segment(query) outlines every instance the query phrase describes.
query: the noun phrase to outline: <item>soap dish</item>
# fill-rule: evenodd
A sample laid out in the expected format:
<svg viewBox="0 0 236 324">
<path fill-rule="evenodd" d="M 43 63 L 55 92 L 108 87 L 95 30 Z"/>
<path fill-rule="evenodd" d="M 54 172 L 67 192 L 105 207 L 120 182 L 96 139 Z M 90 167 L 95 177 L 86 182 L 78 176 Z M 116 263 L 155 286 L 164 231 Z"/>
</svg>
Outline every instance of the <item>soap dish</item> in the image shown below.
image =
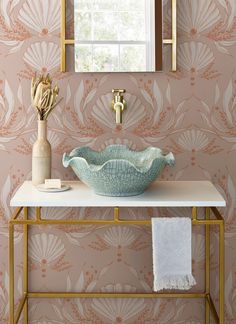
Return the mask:
<svg viewBox="0 0 236 324">
<path fill-rule="evenodd" d="M 45 184 L 41 184 L 36 186 L 37 190 L 42 191 L 40 192 L 54 193 L 66 191 L 70 189 L 71 189 L 71 187 L 67 185 L 62 184 L 61 188 L 47 188 L 46 189 Z"/>
</svg>

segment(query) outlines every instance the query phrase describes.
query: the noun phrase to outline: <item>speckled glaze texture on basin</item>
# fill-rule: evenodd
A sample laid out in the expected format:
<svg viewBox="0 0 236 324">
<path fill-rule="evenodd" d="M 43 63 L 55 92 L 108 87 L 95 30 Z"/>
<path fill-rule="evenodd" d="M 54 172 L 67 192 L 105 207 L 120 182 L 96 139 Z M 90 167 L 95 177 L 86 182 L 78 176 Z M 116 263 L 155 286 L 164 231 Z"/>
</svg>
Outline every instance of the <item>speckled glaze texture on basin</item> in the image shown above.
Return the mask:
<svg viewBox="0 0 236 324">
<path fill-rule="evenodd" d="M 63 163 L 64 167 L 71 166 L 73 170 L 80 180 L 93 189 L 96 194 L 108 196 L 132 196 L 142 194 L 152 181 L 153 181 L 157 178 L 166 165 L 174 166 L 175 159 L 172 153 L 165 155 L 163 154 L 161 149 L 153 147 L 150 147 L 142 151 L 133 151 L 124 145 L 109 145 L 104 151 L 98 152 L 94 151 L 88 147 L 82 147 L 74 149 L 70 154 L 63 154 Z"/>
</svg>

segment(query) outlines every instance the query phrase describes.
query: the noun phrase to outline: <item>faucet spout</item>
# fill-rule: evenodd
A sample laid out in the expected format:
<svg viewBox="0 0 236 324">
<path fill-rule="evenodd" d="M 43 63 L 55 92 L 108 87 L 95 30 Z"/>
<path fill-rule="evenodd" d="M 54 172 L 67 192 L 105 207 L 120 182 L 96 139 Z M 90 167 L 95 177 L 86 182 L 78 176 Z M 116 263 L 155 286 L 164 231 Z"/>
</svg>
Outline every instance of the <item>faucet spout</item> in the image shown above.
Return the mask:
<svg viewBox="0 0 236 324">
<path fill-rule="evenodd" d="M 122 103 L 118 103 L 120 102 L 116 103 L 114 106 L 114 109 L 116 113 L 116 124 L 122 124 L 122 113 L 124 109 L 124 104 Z"/>
<path fill-rule="evenodd" d="M 116 113 L 116 124 L 122 124 L 122 119 L 123 111 L 125 110 L 126 106 L 126 102 L 123 97 L 123 95 L 122 95 L 125 91 L 124 89 L 120 90 L 121 89 L 113 89 L 112 91 L 115 95 L 114 94 L 114 98 L 112 102 L 112 108 Z"/>
</svg>

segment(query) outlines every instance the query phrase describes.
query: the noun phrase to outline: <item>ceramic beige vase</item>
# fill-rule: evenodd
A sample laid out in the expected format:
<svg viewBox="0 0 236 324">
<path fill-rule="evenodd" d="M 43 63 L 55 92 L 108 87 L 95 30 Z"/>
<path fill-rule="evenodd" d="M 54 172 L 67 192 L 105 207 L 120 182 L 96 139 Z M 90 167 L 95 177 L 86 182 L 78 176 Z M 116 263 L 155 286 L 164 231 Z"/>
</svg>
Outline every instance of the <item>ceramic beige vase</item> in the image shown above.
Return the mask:
<svg viewBox="0 0 236 324">
<path fill-rule="evenodd" d="M 41 184 L 45 182 L 45 179 L 50 179 L 51 177 L 51 146 L 48 140 L 47 139 L 47 121 L 45 120 L 39 120 L 38 123 L 38 137 L 36 141 L 33 146 L 32 157 L 32 183 L 35 185 Z"/>
</svg>

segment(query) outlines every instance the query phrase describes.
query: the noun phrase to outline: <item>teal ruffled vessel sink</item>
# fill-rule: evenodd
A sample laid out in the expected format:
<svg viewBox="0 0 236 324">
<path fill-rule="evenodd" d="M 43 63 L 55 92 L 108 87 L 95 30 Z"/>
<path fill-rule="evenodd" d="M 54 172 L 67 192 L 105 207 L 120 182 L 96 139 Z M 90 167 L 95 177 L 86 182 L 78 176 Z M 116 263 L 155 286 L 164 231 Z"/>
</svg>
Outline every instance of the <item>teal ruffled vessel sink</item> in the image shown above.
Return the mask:
<svg viewBox="0 0 236 324">
<path fill-rule="evenodd" d="M 96 194 L 108 196 L 117 196 L 121 197 L 138 195 L 143 193 L 148 186 L 157 178 L 165 166 L 168 165 L 173 166 L 175 162 L 175 159 L 172 153 L 166 154 L 168 155 L 163 154 L 161 149 L 153 147 L 150 147 L 142 151 L 134 151 L 123 145 L 111 145 L 101 152 L 97 152 L 87 147 L 82 147 L 74 149 L 70 154 L 63 154 L 63 163 L 64 167 L 71 166 L 73 170 L 79 179 L 93 189 Z"/>
</svg>

